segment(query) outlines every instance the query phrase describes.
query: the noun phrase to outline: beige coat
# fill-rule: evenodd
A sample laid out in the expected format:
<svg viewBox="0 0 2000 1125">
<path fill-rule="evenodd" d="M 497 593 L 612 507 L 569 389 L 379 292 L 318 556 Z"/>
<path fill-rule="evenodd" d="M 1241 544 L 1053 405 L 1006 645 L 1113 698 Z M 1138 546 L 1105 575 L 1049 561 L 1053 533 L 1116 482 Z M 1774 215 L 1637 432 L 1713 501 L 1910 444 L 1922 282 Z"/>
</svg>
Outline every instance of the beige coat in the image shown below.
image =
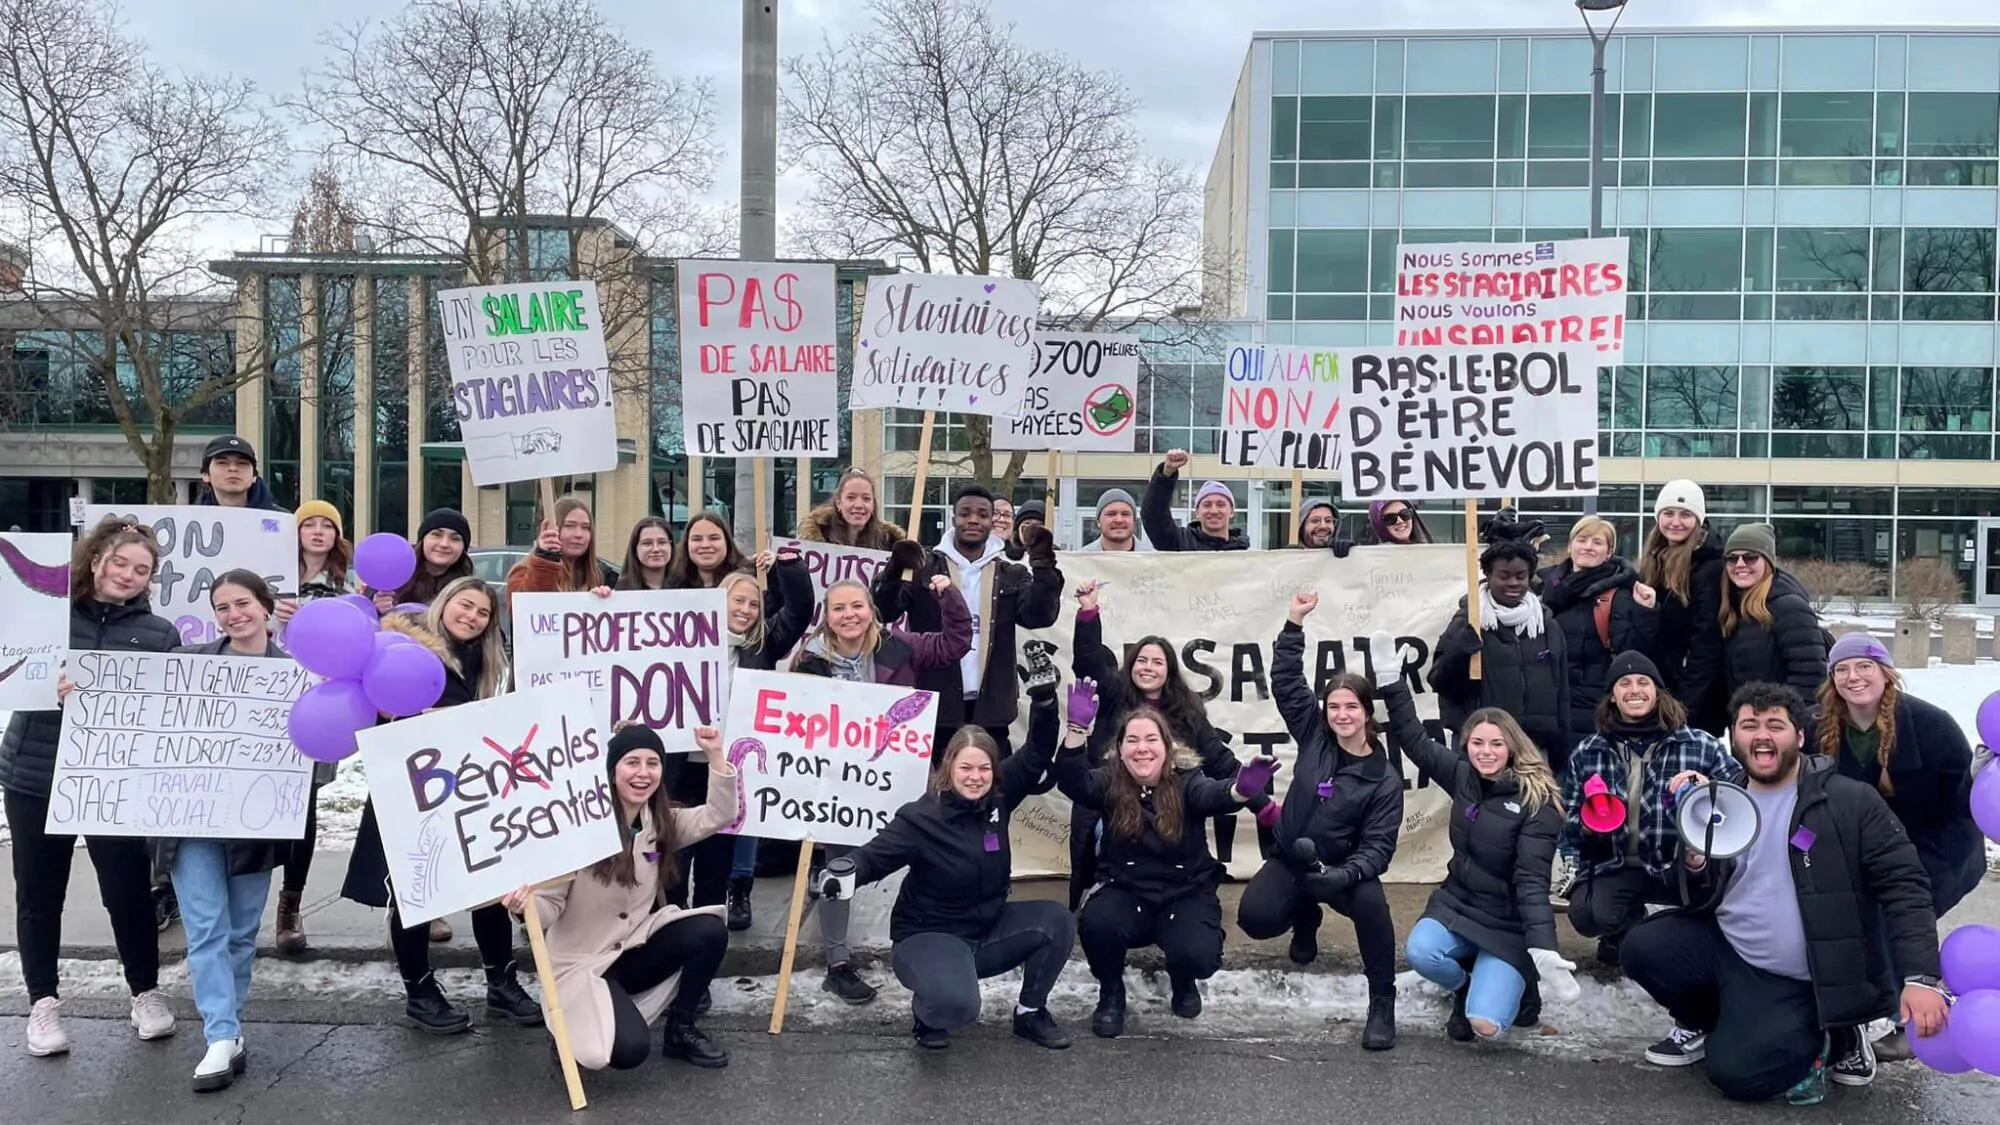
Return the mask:
<svg viewBox="0 0 2000 1125">
<path fill-rule="evenodd" d="M 658 906 L 657 864 L 645 862 L 644 853 L 655 850 L 655 827 L 650 813 L 645 813 L 640 833 L 631 841 L 638 883 L 633 888 L 601 882 L 586 870 L 562 885 L 535 891 L 560 1003 L 576 1064 L 598 1070 L 608 1065 L 614 1033 L 614 1016 L 609 989 L 602 976 L 624 951 L 642 944 L 657 931 L 681 918 L 698 914 L 725 915 L 725 906 L 686 910 L 670 904 Z M 710 769 L 706 804 L 673 811 L 675 841 L 683 847 L 709 837 L 736 819 L 738 790 L 736 770 L 725 764 Z M 678 983 L 678 973 L 659 986 L 633 998 L 649 1023 L 658 1018 L 673 999 Z"/>
</svg>

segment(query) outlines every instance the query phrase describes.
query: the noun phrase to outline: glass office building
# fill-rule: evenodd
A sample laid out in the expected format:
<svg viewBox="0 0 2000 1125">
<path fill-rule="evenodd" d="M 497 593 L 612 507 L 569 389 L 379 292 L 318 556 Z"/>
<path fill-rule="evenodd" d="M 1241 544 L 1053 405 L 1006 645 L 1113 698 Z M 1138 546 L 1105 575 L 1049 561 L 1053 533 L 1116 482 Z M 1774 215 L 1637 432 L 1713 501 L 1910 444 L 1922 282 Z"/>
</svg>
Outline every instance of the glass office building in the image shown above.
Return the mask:
<svg viewBox="0 0 2000 1125">
<path fill-rule="evenodd" d="M 1963 572 L 1970 597 L 2000 599 L 2000 475 L 1995 462 L 1995 230 L 2000 204 L 2000 35 L 1941 29 L 1621 31 L 1608 46 L 1606 231 L 1630 236 L 1632 290 L 1624 365 L 1601 373 L 1605 513 L 1636 534 L 1656 485 L 1684 475 L 1704 484 L 1715 523 L 1769 518 L 1784 554 L 1886 565 L 1919 555 L 1947 559 Z M 1208 179 L 1206 238 L 1217 267 L 1210 277 L 1210 312 L 1263 324 L 1267 342 L 1378 344 L 1393 340 L 1394 256 L 1397 243 L 1580 238 L 1589 224 L 1590 40 L 1576 32 L 1258 35 L 1253 41 Z"/>
</svg>

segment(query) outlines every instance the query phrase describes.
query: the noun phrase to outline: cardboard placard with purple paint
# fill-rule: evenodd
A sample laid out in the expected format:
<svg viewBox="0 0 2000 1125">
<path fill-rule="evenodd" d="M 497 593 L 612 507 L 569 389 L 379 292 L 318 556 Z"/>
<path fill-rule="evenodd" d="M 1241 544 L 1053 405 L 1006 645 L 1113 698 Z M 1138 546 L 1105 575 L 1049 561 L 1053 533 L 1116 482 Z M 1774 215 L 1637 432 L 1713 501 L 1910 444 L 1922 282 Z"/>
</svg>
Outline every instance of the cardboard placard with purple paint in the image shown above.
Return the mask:
<svg viewBox="0 0 2000 1125">
<path fill-rule="evenodd" d="M 581 680 L 606 707 L 600 709 L 612 724 L 631 719 L 659 731 L 668 752 L 693 752 L 695 728 L 719 724 L 726 710 L 729 687 L 727 594 L 719 589 L 681 591 L 617 591 L 603 599 L 589 592 L 516 594 L 513 608 L 516 682 L 525 689 L 564 680 Z"/>
<path fill-rule="evenodd" d="M 1012 418 L 1022 413 L 1030 377 L 1035 368 L 1040 287 L 1030 281 L 979 276 L 910 274 L 873 278 L 867 286 L 848 406 L 853 409 L 903 408 Z"/>
<path fill-rule="evenodd" d="M 56 689 L 60 666 L 67 651 L 71 608 L 68 583 L 73 538 L 65 533 L 0 533 L 0 611 L 7 628 L 0 640 L 0 711 L 54 709 L 58 704 Z"/>
<path fill-rule="evenodd" d="M 278 599 L 297 596 L 298 554 L 296 523 L 293 513 L 206 505 L 88 505 L 85 510 L 85 534 L 108 516 L 152 528 L 160 554 L 152 585 L 152 612 L 174 623 L 186 645 L 204 644 L 219 639 L 210 598 L 215 578 L 230 569 L 245 569 L 262 576 Z"/>
</svg>

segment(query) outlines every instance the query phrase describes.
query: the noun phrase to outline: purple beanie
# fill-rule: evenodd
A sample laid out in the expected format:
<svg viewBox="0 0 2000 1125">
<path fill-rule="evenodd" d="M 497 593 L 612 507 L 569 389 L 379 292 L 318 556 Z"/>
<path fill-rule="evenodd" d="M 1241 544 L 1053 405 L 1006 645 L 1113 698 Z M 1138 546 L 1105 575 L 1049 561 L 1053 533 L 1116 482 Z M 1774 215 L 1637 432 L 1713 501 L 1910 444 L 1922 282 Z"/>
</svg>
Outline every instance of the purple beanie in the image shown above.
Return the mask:
<svg viewBox="0 0 2000 1125">
<path fill-rule="evenodd" d="M 1204 483 L 1197 492 L 1194 499 L 1194 503 L 1197 507 L 1203 500 L 1212 495 L 1219 496 L 1229 501 L 1233 512 L 1235 505 L 1235 500 L 1233 494 L 1228 487 L 1219 481 L 1211 480 Z"/>
<path fill-rule="evenodd" d="M 1850 659 L 1866 658 L 1886 667 L 1894 667 L 1889 650 L 1876 638 L 1865 631 L 1849 633 L 1837 639 L 1829 651 L 1828 664 L 1829 670 Z"/>
</svg>

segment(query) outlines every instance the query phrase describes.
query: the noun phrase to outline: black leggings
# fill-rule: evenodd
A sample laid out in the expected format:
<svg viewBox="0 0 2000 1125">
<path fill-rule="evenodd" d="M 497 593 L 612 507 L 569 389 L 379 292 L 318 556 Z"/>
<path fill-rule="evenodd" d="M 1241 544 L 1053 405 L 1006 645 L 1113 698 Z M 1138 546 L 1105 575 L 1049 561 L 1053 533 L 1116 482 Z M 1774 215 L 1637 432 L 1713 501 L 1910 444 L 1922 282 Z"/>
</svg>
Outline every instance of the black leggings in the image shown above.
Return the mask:
<svg viewBox="0 0 2000 1125">
<path fill-rule="evenodd" d="M 943 932 L 922 932 L 906 936 L 892 944 L 892 966 L 896 977 L 911 992 L 914 1017 L 928 1027 L 949 1031 L 977 1022 L 981 1005 L 980 981 L 1020 967 L 1024 970 L 1019 1005 L 1032 1009 L 1043 1008 L 1076 940 L 1076 919 L 1058 903 L 1047 901 L 1007 902 L 994 926 L 982 937 L 974 940 Z"/>
<path fill-rule="evenodd" d="M 281 891 L 302 894 L 306 885 L 316 845 L 317 829 L 317 798 L 321 786 L 315 783 L 311 788 L 306 810 L 304 834 L 301 840 L 293 845 L 289 857 L 283 866 Z"/>
<path fill-rule="evenodd" d="M 1297 876 L 1281 859 L 1267 862 L 1246 886 L 1239 907 L 1238 925 L 1252 940 L 1272 939 L 1289 930 L 1305 933 L 1316 932 L 1322 920 L 1320 904 L 1305 894 Z M 1326 904 L 1354 923 L 1365 976 L 1372 990 L 1393 988 L 1396 968 L 1396 933 L 1385 894 L 1379 879 L 1370 879 L 1349 888 Z"/>
<path fill-rule="evenodd" d="M 57 996 L 62 923 L 76 840 L 74 835 L 45 833 L 49 799 L 5 790 L 4 806 L 12 831 L 12 861 L 22 970 L 30 1002 Z M 143 840 L 131 837 L 89 836 L 85 840 L 89 857 L 96 871 L 101 901 L 107 911 L 128 988 L 134 995 L 157 988 L 159 965 L 158 935 L 148 877 L 151 863 Z"/>
<path fill-rule="evenodd" d="M 1154 903 L 1119 886 L 1107 885 L 1098 889 L 1083 907 L 1078 918 L 1078 937 L 1093 975 L 1102 983 L 1122 980 L 1127 954 L 1133 949 L 1156 944 L 1162 951 L 1169 977 L 1176 987 L 1213 976 L 1219 969 L 1223 951 L 1222 911 L 1215 890 L 1204 888 L 1167 903 Z"/>
<path fill-rule="evenodd" d="M 484 965 L 491 968 L 506 966 L 513 961 L 512 921 L 505 908 L 496 903 L 473 909 L 470 913 L 475 941 Z M 431 973 L 429 923 L 404 927 L 393 905 L 390 914 L 391 940 L 398 966 L 408 989 Z"/>
<path fill-rule="evenodd" d="M 633 997 L 658 987 L 677 972 L 681 975 L 668 1008 L 670 1015 L 692 1021 L 701 996 L 707 991 L 723 959 L 729 938 L 724 920 L 709 914 L 683 916 L 659 928 L 643 944 L 625 951 L 604 974 L 614 1013 L 614 1034 L 608 1062 L 612 1069 L 633 1069 L 650 1057 L 650 1038 L 647 1020 Z"/>
</svg>

